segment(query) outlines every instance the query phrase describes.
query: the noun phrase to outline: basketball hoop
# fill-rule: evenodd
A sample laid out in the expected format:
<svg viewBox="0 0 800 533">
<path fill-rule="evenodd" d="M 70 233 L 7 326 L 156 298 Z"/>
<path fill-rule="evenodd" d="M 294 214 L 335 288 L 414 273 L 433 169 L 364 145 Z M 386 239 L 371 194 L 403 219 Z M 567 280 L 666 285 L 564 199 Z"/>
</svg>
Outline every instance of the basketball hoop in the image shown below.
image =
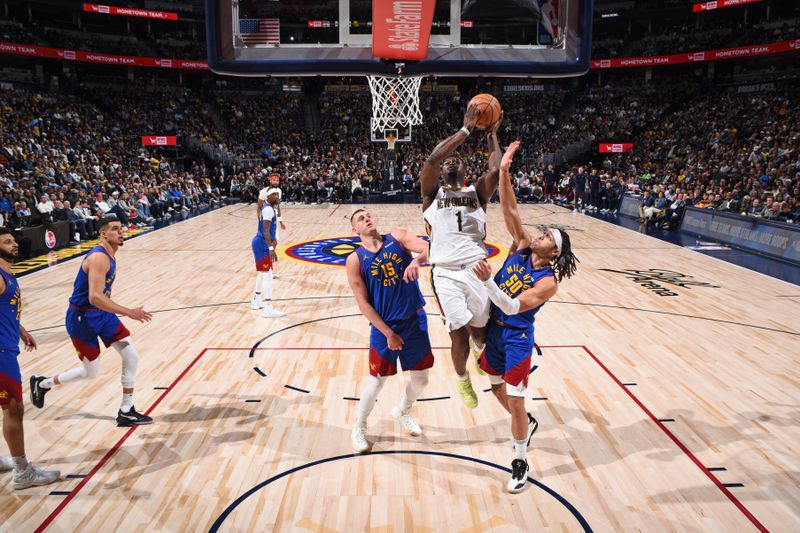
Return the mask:
<svg viewBox="0 0 800 533">
<path fill-rule="evenodd" d="M 373 131 L 383 130 L 394 127 L 399 124 L 405 126 L 423 124 L 422 116 L 419 106 L 419 93 L 422 77 L 397 77 L 367 76 L 372 96 L 372 113 L 371 126 Z M 390 142 L 389 149 L 393 149 L 393 142 Z"/>
</svg>

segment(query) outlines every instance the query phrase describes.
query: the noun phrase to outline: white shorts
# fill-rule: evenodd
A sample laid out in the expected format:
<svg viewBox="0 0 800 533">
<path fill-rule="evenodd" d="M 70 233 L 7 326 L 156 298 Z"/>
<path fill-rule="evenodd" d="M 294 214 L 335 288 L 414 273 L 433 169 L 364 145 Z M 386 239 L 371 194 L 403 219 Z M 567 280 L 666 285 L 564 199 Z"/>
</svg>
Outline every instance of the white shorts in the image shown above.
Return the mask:
<svg viewBox="0 0 800 533">
<path fill-rule="evenodd" d="M 459 269 L 451 270 L 441 266 L 434 266 L 432 270 L 432 283 L 435 296 L 442 312 L 444 321 L 448 331 L 455 331 L 466 325 L 474 327 L 485 327 L 489 319 L 491 303 L 489 299 L 488 290 L 472 271 L 476 262 Z"/>
</svg>

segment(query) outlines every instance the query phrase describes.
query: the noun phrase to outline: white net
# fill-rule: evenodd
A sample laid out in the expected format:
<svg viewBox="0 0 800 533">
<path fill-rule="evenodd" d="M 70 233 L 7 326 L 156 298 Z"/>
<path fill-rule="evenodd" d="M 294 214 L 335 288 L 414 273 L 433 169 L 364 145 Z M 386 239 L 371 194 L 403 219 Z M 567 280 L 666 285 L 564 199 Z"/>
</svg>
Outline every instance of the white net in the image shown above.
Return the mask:
<svg viewBox="0 0 800 533">
<path fill-rule="evenodd" d="M 395 78 L 378 76 L 367 76 L 372 96 L 372 113 L 371 126 L 373 131 L 382 130 L 400 125 L 406 126 L 423 124 L 422 114 L 419 108 L 419 89 L 423 77 L 399 77 Z"/>
</svg>

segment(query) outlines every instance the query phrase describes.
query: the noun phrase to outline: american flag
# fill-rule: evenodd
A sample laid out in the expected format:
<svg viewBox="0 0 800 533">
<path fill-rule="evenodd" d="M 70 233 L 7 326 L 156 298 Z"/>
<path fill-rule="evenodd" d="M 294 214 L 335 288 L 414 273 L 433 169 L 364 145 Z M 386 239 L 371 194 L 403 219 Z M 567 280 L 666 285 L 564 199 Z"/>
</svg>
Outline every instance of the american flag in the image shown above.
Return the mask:
<svg viewBox="0 0 800 533">
<path fill-rule="evenodd" d="M 240 35 L 245 45 L 266 44 L 280 44 L 280 40 L 279 19 L 240 19 Z"/>
</svg>

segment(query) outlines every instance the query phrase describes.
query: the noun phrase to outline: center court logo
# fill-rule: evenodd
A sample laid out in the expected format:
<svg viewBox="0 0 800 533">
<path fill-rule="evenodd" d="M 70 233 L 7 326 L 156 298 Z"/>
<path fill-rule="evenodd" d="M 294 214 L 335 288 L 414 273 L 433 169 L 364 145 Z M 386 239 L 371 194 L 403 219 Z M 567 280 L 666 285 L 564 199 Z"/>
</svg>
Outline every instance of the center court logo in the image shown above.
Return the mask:
<svg viewBox="0 0 800 533">
<path fill-rule="evenodd" d="M 356 236 L 337 237 L 300 243 L 290 246 L 285 252 L 288 257 L 301 261 L 324 265 L 344 266 L 348 255 L 355 251 L 360 245 L 360 239 Z M 489 258 L 496 256 L 500 251 L 497 246 L 487 243 Z M 427 241 L 427 237 L 421 235 L 421 238 Z"/>
</svg>

